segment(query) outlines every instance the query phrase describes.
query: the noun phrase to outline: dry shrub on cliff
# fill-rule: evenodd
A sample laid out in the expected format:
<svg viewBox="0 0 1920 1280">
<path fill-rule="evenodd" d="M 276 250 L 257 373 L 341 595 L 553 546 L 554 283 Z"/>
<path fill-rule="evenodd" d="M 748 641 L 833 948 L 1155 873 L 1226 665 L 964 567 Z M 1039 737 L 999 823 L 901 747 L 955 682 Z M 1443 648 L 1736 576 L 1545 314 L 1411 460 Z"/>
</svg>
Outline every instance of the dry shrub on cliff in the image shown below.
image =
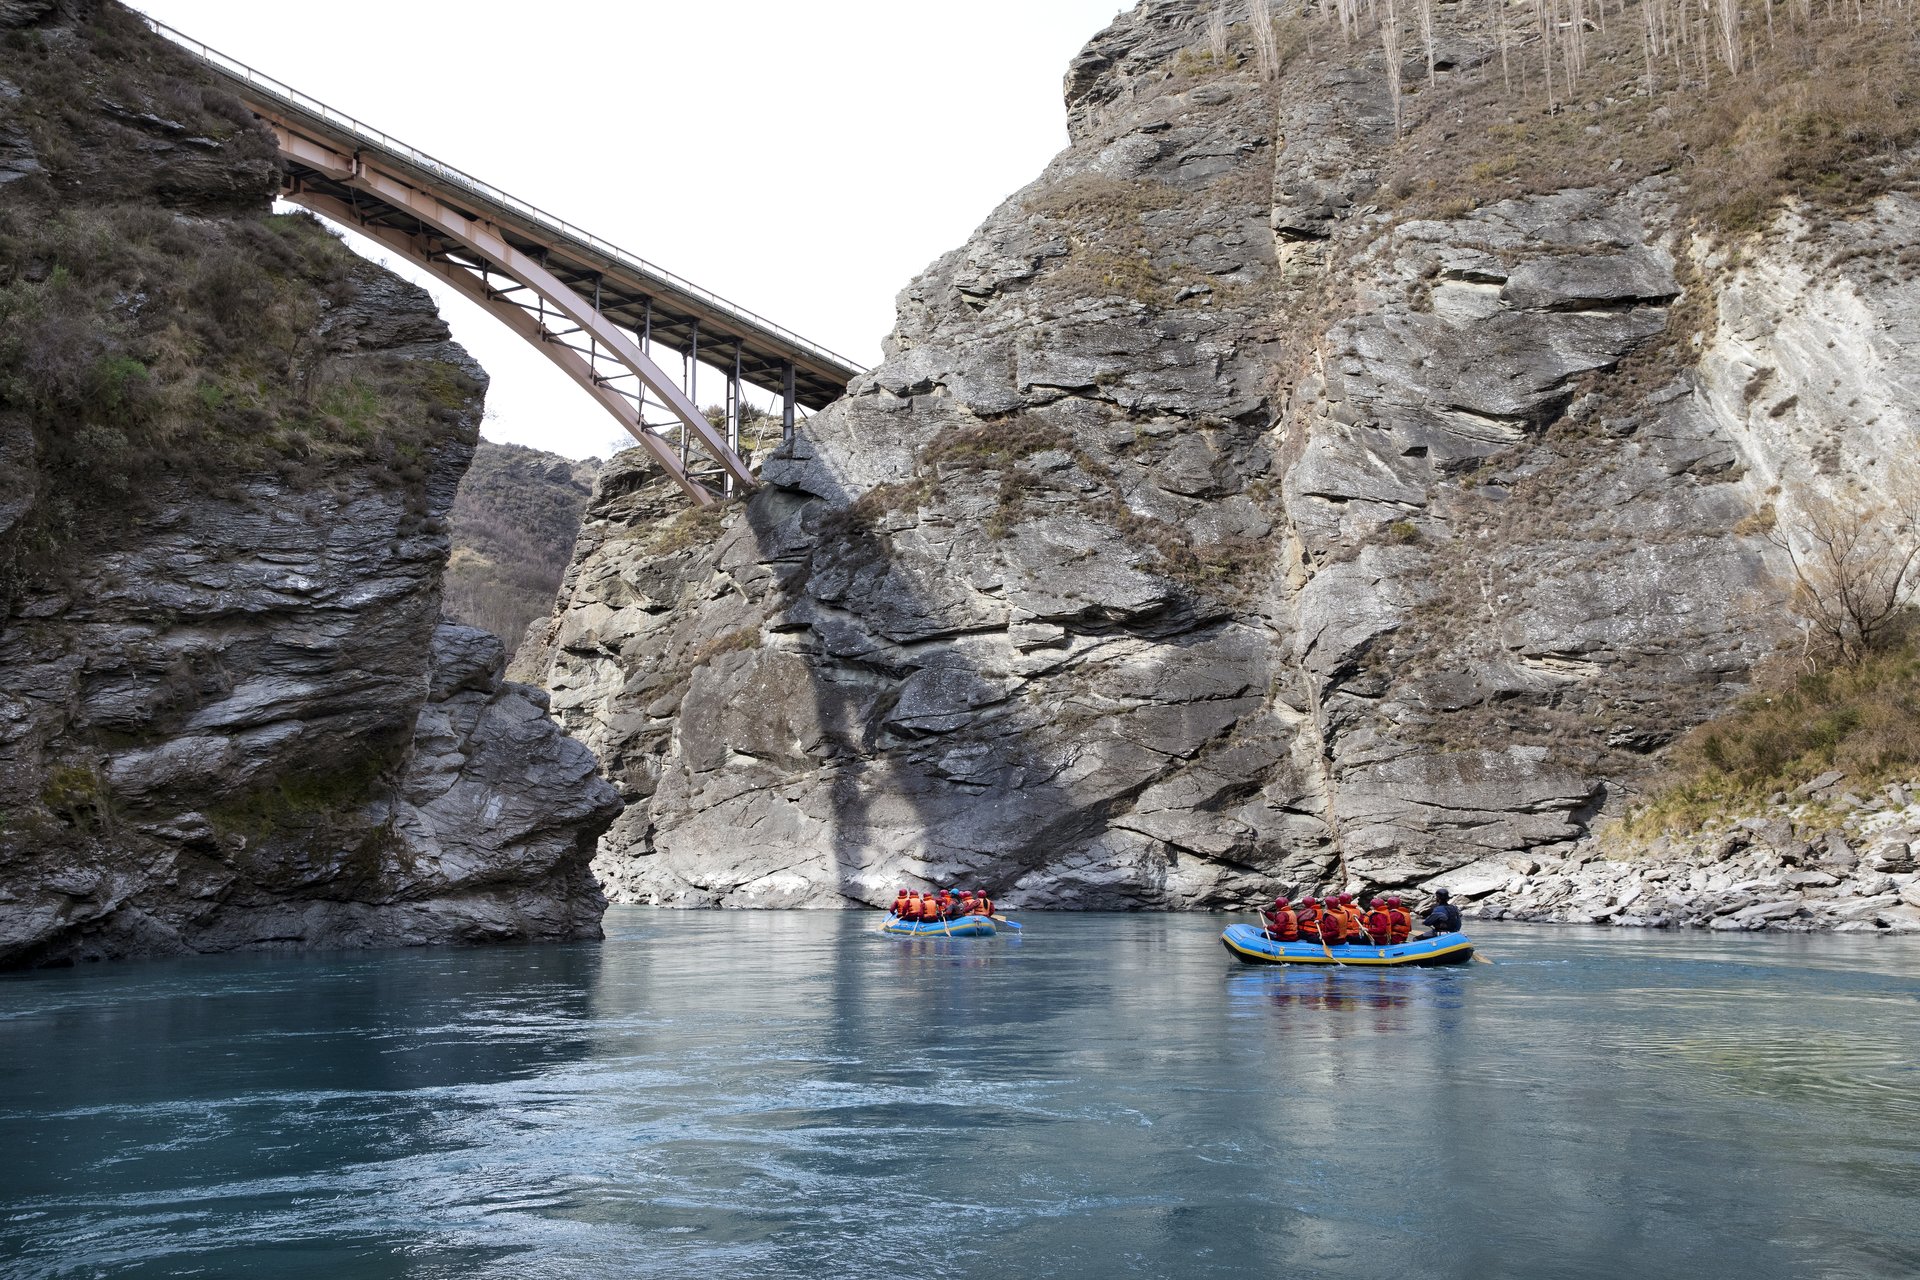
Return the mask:
<svg viewBox="0 0 1920 1280">
<path fill-rule="evenodd" d="M 967 427 L 941 431 L 919 453 L 919 463 L 930 467 L 952 466 L 973 470 L 1004 470 L 1033 455 L 1050 450 L 1071 447 L 1071 433 L 1056 425 L 1027 414 L 1019 414 Z"/>
<path fill-rule="evenodd" d="M 1144 216 L 1179 206 L 1189 195 L 1173 184 L 1156 179 L 1140 177 L 1125 178 L 1097 172 L 1084 172 L 1050 185 L 1024 202 L 1029 213 L 1062 221 L 1079 234 L 1110 233 L 1123 228 L 1136 228 Z"/>
<path fill-rule="evenodd" d="M 1796 511 L 1776 518 L 1765 535 L 1786 557 L 1793 579 L 1790 606 L 1806 628 L 1808 657 L 1855 665 L 1906 627 L 1909 609 L 1920 590 L 1920 481 L 1907 476 L 1896 481 L 1893 496 L 1884 501 L 1847 505 L 1824 497 L 1803 501 Z"/>
<path fill-rule="evenodd" d="M 1920 619 L 1911 605 L 1920 587 L 1920 480 L 1896 476 L 1891 500 L 1847 506 L 1830 500 L 1805 501 L 1797 511 L 1757 522 L 1786 558 L 1791 572 L 1789 607 L 1802 621 L 1807 639 L 1803 652 L 1782 654 L 1760 673 L 1757 691 L 1729 712 L 1691 731 L 1673 748 L 1669 776 L 1629 821 L 1630 834 L 1685 827 L 1800 784 L 1828 769 L 1842 769 L 1856 787 L 1911 776 L 1920 763 Z"/>
</svg>

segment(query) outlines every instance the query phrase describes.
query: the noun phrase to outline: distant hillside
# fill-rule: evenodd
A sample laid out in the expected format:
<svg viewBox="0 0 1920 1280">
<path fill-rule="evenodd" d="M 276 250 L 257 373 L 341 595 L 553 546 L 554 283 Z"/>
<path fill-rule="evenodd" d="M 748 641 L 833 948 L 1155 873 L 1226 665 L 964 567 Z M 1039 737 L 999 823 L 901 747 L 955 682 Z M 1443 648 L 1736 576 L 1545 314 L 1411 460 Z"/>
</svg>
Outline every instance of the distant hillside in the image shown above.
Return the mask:
<svg viewBox="0 0 1920 1280">
<path fill-rule="evenodd" d="M 482 440 L 461 485 L 450 517 L 453 549 L 446 577 L 444 611 L 452 620 L 491 631 L 513 649 L 531 622 L 549 614 L 571 554 L 598 463 L 591 461 L 576 463 L 555 454 Z"/>
</svg>

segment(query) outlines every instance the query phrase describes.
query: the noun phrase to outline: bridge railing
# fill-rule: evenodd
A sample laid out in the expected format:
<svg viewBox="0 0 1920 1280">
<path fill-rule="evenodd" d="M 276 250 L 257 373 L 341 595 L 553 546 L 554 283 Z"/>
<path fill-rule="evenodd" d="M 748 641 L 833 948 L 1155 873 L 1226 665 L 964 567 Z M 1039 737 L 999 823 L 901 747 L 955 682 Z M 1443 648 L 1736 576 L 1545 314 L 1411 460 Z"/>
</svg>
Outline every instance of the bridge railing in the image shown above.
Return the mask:
<svg viewBox="0 0 1920 1280">
<path fill-rule="evenodd" d="M 231 77 L 340 128 L 422 170 L 625 265 L 657 279 L 723 313 L 730 314 L 826 362 L 858 371 L 862 366 L 746 308 L 724 298 L 432 156 L 319 101 L 182 32 L 143 14 L 142 19 L 153 31 Z"/>
</svg>

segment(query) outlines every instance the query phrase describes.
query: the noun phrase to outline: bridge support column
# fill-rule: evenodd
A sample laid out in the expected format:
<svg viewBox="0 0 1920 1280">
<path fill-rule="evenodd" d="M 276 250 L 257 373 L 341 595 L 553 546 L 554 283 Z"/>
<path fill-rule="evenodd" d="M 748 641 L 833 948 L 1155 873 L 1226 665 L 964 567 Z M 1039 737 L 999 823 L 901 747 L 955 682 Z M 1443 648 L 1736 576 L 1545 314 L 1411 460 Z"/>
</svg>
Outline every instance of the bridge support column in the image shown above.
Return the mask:
<svg viewBox="0 0 1920 1280">
<path fill-rule="evenodd" d="M 796 404 L 797 398 L 795 365 L 790 361 L 784 365 L 784 377 L 782 423 L 782 436 L 783 444 L 791 442 L 796 426 Z"/>
</svg>

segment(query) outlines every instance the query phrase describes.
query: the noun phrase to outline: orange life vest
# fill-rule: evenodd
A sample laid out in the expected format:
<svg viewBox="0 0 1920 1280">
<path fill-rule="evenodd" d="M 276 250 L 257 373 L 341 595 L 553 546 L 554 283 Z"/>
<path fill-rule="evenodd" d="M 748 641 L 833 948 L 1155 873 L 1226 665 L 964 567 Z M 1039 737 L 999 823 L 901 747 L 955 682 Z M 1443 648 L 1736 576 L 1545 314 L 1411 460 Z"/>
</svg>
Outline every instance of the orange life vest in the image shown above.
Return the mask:
<svg viewBox="0 0 1920 1280">
<path fill-rule="evenodd" d="M 1267 933 L 1278 941 L 1289 942 L 1299 940 L 1300 920 L 1298 915 L 1290 909 L 1270 910 L 1263 912 Z"/>
<path fill-rule="evenodd" d="M 1332 907 L 1322 908 L 1319 919 L 1319 939 L 1326 945 L 1337 945 L 1343 941 L 1346 933 L 1346 923 L 1344 915 L 1336 905 Z"/>
<path fill-rule="evenodd" d="M 948 890 L 941 890 L 937 897 L 937 912 L 942 916 L 950 914 L 953 900 Z"/>
<path fill-rule="evenodd" d="M 992 916 L 994 909 L 994 905 L 991 899 L 982 894 L 976 896 L 973 900 L 971 913 L 980 916 Z"/>
<path fill-rule="evenodd" d="M 903 893 L 896 897 L 890 910 L 893 915 L 900 918 L 904 918 L 908 909 L 908 901 L 907 896 Z"/>
<path fill-rule="evenodd" d="M 1406 942 L 1410 936 L 1412 926 L 1411 917 L 1404 909 L 1397 907 L 1389 907 L 1387 911 L 1390 923 L 1390 944 L 1396 945 Z"/>
<path fill-rule="evenodd" d="M 1366 933 L 1375 945 L 1387 945 L 1391 935 L 1391 920 L 1386 908 L 1377 907 L 1365 916 Z"/>
<path fill-rule="evenodd" d="M 1297 934 L 1300 939 L 1317 942 L 1322 940 L 1322 926 L 1327 917 L 1323 909 L 1316 906 L 1304 908 L 1297 915 Z"/>
</svg>

